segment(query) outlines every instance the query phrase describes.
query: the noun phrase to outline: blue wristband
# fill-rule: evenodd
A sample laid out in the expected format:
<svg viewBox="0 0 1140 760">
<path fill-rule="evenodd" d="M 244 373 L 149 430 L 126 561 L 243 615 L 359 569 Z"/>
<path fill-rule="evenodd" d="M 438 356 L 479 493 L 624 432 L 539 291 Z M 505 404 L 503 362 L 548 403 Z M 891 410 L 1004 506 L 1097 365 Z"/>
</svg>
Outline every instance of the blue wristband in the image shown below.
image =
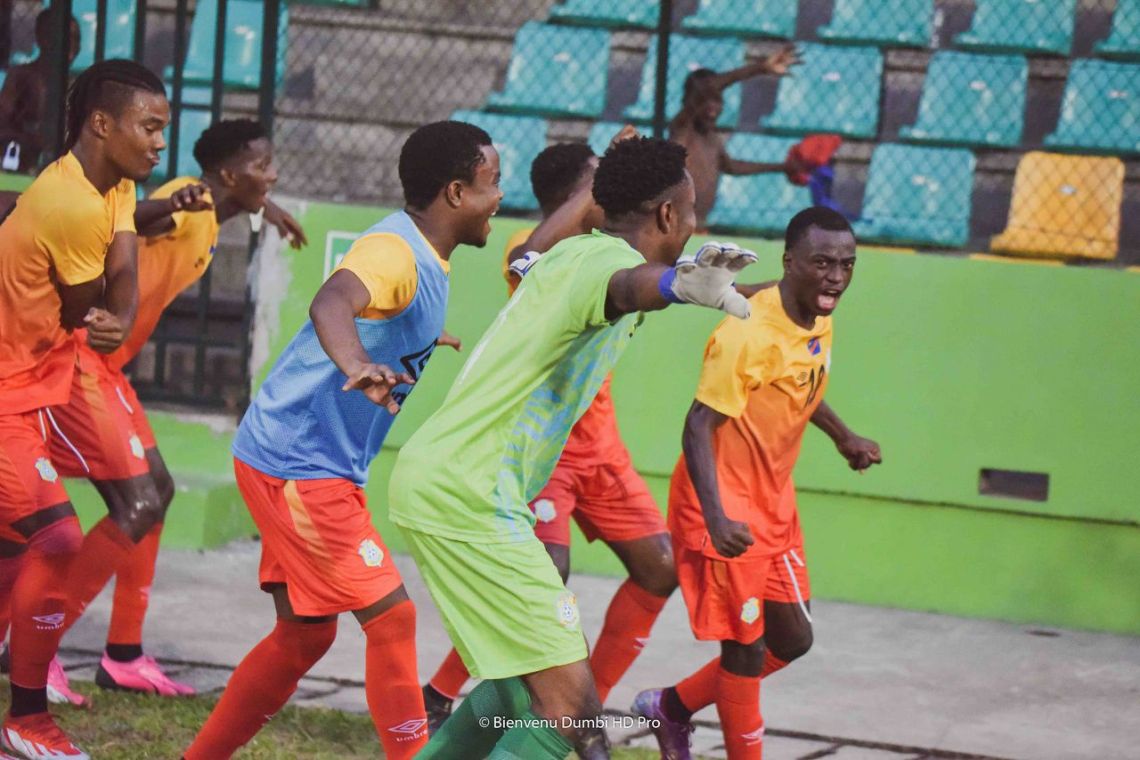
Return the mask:
<svg viewBox="0 0 1140 760">
<path fill-rule="evenodd" d="M 670 268 L 663 273 L 659 279 L 658 284 L 659 292 L 663 298 L 671 303 L 678 304 L 685 302 L 673 291 L 672 286 L 676 276 L 676 272 L 675 268 Z"/>
</svg>

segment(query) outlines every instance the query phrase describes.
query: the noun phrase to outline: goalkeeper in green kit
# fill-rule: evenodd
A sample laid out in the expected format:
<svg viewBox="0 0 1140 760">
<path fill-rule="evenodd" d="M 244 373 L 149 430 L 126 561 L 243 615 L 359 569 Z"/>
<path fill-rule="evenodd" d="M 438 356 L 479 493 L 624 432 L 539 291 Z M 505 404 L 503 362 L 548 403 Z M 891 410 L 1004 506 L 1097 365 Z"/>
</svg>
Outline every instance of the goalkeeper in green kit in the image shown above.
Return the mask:
<svg viewBox="0 0 1140 760">
<path fill-rule="evenodd" d="M 732 245 L 707 244 L 694 256 L 678 260 L 695 227 L 694 188 L 683 147 L 660 139 L 632 138 L 611 146 L 596 171 L 593 194 L 606 216 L 602 230 L 564 240 L 544 255 L 529 254 L 513 266 L 526 277 L 472 352 L 444 402 L 402 448 L 390 481 L 391 518 L 401 529 L 456 648 L 473 676 L 484 679 L 434 736 L 418 758 L 564 758 L 583 735 L 598 727 L 601 710 L 590 669 L 575 596 L 567 590 L 533 528 L 535 518 L 528 505 L 550 476 L 570 432 L 625 349 L 646 312 L 685 302 L 719 309 L 742 319 L 749 315 L 749 302 L 733 288 L 733 276 L 757 257 Z"/>
</svg>

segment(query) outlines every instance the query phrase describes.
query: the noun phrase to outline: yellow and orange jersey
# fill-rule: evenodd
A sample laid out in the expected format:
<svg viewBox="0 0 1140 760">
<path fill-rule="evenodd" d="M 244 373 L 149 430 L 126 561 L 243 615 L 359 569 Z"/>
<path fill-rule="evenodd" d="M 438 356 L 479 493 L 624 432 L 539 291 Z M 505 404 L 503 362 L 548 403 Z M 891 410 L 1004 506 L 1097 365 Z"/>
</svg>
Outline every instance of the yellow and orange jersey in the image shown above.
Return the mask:
<svg viewBox="0 0 1140 760">
<path fill-rule="evenodd" d="M 727 317 L 716 329 L 707 344 L 696 400 L 730 418 L 715 432 L 714 445 L 720 498 L 727 518 L 747 523 L 756 542 L 742 558 L 750 560 L 780 554 L 799 539 L 800 533 L 792 471 L 798 457 L 805 428 L 824 395 L 830 371 L 832 328 L 831 317 L 818 317 L 810 330 L 794 324 L 784 311 L 778 286 L 760 291 L 751 298 L 752 314 L 746 321 Z M 672 477 L 669 510 L 670 528 L 686 547 L 719 558 L 708 539 L 702 513 L 682 455 Z"/>
<path fill-rule="evenodd" d="M 214 210 L 193 212 L 181 211 L 173 213 L 174 228 L 165 234 L 140 240 L 138 259 L 138 279 L 139 301 L 136 319 L 130 335 L 120 348 L 107 357 L 107 362 L 112 368 L 119 369 L 136 356 L 153 332 L 163 312 L 178 295 L 197 281 L 205 272 L 212 260 L 217 242 L 219 226 Z M 151 195 L 150 199 L 165 199 L 187 186 L 197 184 L 201 180 L 184 175 L 164 184 Z M 208 192 L 205 199 L 212 200 Z"/>
<path fill-rule="evenodd" d="M 56 285 L 78 285 L 102 277 L 107 251 L 116 233 L 134 233 L 135 189 L 133 181 L 125 180 L 103 195 L 87 179 L 77 158 L 70 152 L 47 167 L 21 196 L 12 212 L 0 227 L 0 407 L 6 415 L 68 402 L 75 359 L 74 340 L 60 324 L 62 302 Z"/>
<path fill-rule="evenodd" d="M 573 428 L 564 448 L 560 462 L 582 467 L 603 464 L 619 467 L 632 467 L 628 451 L 621 440 L 611 394 L 612 376 L 608 376 L 599 390 L 594 400 Z M 511 252 L 520 245 L 524 244 L 533 232 L 535 228 L 523 228 L 512 235 L 507 241 L 503 255 L 502 272 L 508 288 L 508 295 L 512 297 L 520 282 L 519 278 L 509 270 Z"/>
<path fill-rule="evenodd" d="M 404 311 L 414 298 L 418 285 L 418 277 L 415 256 L 410 244 L 396 233 L 380 232 L 365 235 L 355 241 L 344 258 L 334 271 L 348 270 L 359 278 L 369 292 L 370 300 L 368 305 L 357 317 L 364 319 L 380 320 L 393 317 Z M 449 262 L 442 259 L 428 241 L 424 238 L 425 245 L 436 257 L 445 274 L 450 272 Z"/>
</svg>

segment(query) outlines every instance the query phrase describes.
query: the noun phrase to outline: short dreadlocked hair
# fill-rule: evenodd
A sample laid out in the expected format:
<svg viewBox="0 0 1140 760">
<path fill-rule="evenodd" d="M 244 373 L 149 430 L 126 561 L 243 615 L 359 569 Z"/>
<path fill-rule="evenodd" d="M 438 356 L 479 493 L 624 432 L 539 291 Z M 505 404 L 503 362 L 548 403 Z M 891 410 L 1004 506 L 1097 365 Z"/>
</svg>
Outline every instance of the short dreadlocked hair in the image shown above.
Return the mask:
<svg viewBox="0 0 1140 760">
<path fill-rule="evenodd" d="M 477 166 L 483 161 L 482 147 L 492 145 L 491 137 L 482 129 L 474 125 L 456 121 L 438 121 L 419 127 L 409 137 L 402 147 L 398 167 L 406 204 L 413 208 L 423 209 L 430 205 L 444 188 L 453 181 L 473 182 Z"/>
<path fill-rule="evenodd" d="M 197 140 L 193 149 L 193 157 L 204 171 L 213 171 L 225 162 L 241 153 L 250 142 L 266 137 L 266 132 L 260 123 L 249 119 L 229 119 L 216 122 L 206 129 Z"/>
<path fill-rule="evenodd" d="M 601 160 L 594 179 L 593 192 L 595 201 L 601 206 L 609 219 L 638 211 L 669 189 L 685 182 L 687 150 L 676 142 L 656 138 L 636 137 L 621 141 L 609 148 Z"/>
<path fill-rule="evenodd" d="M 132 61 L 123 59 L 110 59 L 92 65 L 78 76 L 68 91 L 66 109 L 66 147 L 70 150 L 78 140 L 84 124 L 94 110 L 103 110 L 118 114 L 126 104 L 133 89 L 165 96 L 165 89 L 160 79 L 146 68 Z"/>
<path fill-rule="evenodd" d="M 589 146 L 583 143 L 559 143 L 545 148 L 532 162 L 530 176 L 533 192 L 541 207 L 545 208 L 554 205 L 564 198 L 573 190 L 588 168 L 590 159 L 596 156 Z"/>
</svg>

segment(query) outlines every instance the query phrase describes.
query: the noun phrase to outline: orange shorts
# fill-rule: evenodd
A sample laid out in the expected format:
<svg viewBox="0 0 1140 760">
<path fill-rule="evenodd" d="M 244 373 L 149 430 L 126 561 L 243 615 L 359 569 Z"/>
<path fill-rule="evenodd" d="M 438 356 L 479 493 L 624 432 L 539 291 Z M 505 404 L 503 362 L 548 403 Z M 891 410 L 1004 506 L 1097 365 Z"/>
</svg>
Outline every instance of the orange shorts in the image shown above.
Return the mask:
<svg viewBox="0 0 1140 760">
<path fill-rule="evenodd" d="M 52 458 L 62 475 L 69 477 L 82 477 L 94 480 L 117 480 L 144 475 L 150 471 L 144 451 L 157 446 L 152 431 L 134 390 L 123 373 L 108 367 L 103 357 L 81 344 L 77 351 L 77 367 L 73 377 L 71 397 L 67 405 L 51 408 L 52 416 L 57 426 L 52 441 Z"/>
<path fill-rule="evenodd" d="M 764 601 L 799 604 L 807 611 L 806 604 L 810 597 L 810 586 L 802 542 L 777 556 L 753 561 L 733 562 L 713 559 L 674 540 L 674 555 L 679 584 L 689 613 L 691 627 L 697 640 L 732 641 L 750 645 L 764 634 Z"/>
<path fill-rule="evenodd" d="M 645 482 L 631 465 L 616 467 L 596 463 L 585 466 L 560 461 L 547 484 L 530 505 L 536 516 L 535 534 L 543 544 L 570 545 L 570 517 L 574 517 L 589 542 L 600 538 L 607 542 L 621 542 L 669 532 L 665 522 Z"/>
<path fill-rule="evenodd" d="M 390 553 L 373 525 L 363 489 L 344 479 L 284 480 L 266 474 L 234 458 L 237 484 L 261 534 L 262 548 L 259 578 L 262 589 L 268 591 L 277 584 L 285 584 L 294 613 L 304 616 L 324 616 L 365 608 L 384 598 L 403 583 Z"/>
<path fill-rule="evenodd" d="M 26 533 L 16 524 L 42 510 L 69 501 L 50 453 L 50 443 L 53 437 L 49 410 L 43 409 L 12 415 L 0 415 L 0 538 L 17 541 Z"/>
</svg>

